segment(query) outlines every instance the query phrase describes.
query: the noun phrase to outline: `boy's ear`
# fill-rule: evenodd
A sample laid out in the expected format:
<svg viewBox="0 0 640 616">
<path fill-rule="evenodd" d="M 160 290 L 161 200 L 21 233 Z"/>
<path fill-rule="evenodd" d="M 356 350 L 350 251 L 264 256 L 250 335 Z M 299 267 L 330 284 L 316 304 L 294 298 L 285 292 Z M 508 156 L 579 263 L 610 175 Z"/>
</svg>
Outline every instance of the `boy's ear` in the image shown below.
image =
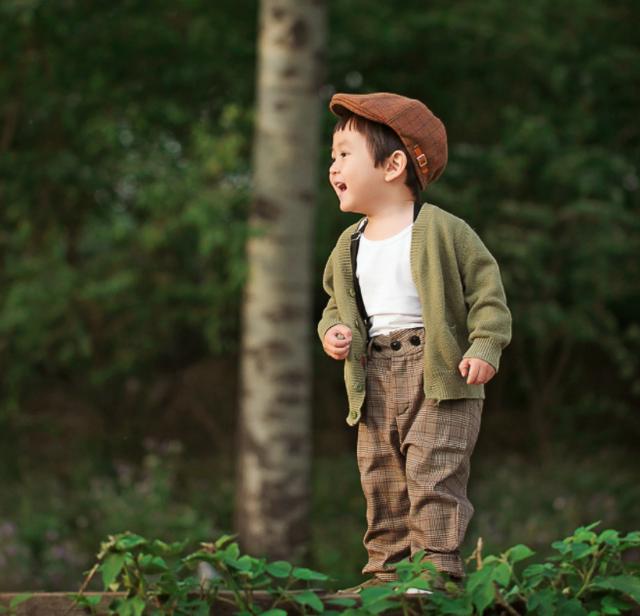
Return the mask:
<svg viewBox="0 0 640 616">
<path fill-rule="evenodd" d="M 407 167 L 407 157 L 405 153 L 400 150 L 396 150 L 388 156 L 384 164 L 385 176 L 385 180 L 390 181 L 398 177 L 400 177 Z"/>
</svg>

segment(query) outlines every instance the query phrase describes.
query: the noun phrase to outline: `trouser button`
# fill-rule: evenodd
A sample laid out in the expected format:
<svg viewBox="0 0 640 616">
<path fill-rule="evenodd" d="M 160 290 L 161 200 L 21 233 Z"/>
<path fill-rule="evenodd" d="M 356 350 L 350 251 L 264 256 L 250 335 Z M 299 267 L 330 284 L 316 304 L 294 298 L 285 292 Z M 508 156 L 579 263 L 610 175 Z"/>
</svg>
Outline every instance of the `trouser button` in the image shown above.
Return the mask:
<svg viewBox="0 0 640 616">
<path fill-rule="evenodd" d="M 411 344 L 415 346 L 419 346 L 420 344 L 420 337 L 417 335 L 413 335 L 409 340 Z"/>
<path fill-rule="evenodd" d="M 396 351 L 400 349 L 402 345 L 400 341 L 399 340 L 395 340 L 391 342 L 390 347 L 394 350 Z"/>
</svg>

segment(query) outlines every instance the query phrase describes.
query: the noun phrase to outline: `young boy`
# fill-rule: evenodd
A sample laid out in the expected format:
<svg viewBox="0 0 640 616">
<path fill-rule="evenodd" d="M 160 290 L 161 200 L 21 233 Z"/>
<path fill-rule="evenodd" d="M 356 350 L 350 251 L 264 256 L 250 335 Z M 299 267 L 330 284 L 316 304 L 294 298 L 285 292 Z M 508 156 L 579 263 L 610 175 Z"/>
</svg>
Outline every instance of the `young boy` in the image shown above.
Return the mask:
<svg viewBox="0 0 640 616">
<path fill-rule="evenodd" d="M 485 385 L 498 371 L 501 353 L 511 340 L 511 317 L 496 260 L 467 222 L 431 203 L 420 204 L 420 192 L 439 177 L 447 163 L 447 140 L 444 125 L 421 101 L 386 92 L 370 94 L 334 94 L 329 109 L 339 118 L 334 130 L 329 179 L 338 196 L 341 210 L 365 215 L 341 234 L 326 264 L 322 285 L 330 297 L 317 328 L 326 354 L 337 360 L 345 360 L 344 375 L 349 405 L 347 425 L 358 425 L 357 458 L 366 503 L 368 527 L 363 540 L 369 559 L 362 572 L 372 577 L 351 591 L 397 579 L 392 565 L 424 548 L 428 560 L 452 578 L 461 579 L 465 574 L 459 550 L 474 510 L 466 494 L 470 460 L 479 432 Z"/>
</svg>

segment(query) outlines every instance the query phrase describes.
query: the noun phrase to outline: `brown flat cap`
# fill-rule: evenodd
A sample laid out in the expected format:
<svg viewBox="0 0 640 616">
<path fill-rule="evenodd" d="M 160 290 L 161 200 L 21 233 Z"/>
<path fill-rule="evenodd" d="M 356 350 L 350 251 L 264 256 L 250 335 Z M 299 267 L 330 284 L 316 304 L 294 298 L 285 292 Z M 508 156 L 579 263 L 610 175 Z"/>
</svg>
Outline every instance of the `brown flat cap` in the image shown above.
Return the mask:
<svg viewBox="0 0 640 616">
<path fill-rule="evenodd" d="M 446 130 L 442 121 L 431 112 L 425 104 L 418 100 L 387 92 L 366 94 L 355 94 L 337 93 L 332 96 L 329 105 L 331 112 L 338 116 L 344 115 L 347 110 L 360 116 L 386 125 L 393 129 L 405 145 L 415 167 L 418 179 L 423 189 L 439 177 L 447 164 L 448 154 Z"/>
</svg>

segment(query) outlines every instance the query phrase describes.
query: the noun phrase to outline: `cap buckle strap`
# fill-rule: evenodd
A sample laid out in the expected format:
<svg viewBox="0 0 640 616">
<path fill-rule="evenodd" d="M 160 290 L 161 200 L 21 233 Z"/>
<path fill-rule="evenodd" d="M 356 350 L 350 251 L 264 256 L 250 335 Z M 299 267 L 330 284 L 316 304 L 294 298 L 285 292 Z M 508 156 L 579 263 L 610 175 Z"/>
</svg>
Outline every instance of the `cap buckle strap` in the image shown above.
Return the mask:
<svg viewBox="0 0 640 616">
<path fill-rule="evenodd" d="M 421 172 L 425 175 L 429 173 L 428 160 L 426 156 L 422 151 L 419 145 L 415 144 L 413 147 L 416 159 L 420 167 Z"/>
</svg>

